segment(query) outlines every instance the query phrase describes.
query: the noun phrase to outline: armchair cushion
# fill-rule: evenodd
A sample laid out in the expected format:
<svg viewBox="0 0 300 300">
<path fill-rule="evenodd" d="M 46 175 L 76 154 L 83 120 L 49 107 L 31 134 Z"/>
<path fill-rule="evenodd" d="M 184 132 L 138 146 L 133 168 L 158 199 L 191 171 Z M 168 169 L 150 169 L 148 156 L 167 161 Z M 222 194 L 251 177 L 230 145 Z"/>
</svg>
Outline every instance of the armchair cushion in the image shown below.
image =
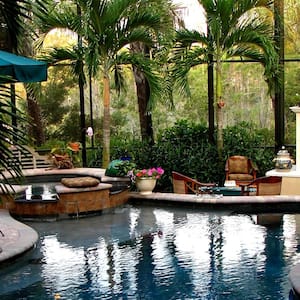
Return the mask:
<svg viewBox="0 0 300 300">
<path fill-rule="evenodd" d="M 249 170 L 248 165 L 248 159 L 246 158 L 242 158 L 244 159 L 235 160 L 231 160 L 229 163 L 230 173 L 237 174 L 248 174 Z"/>
<path fill-rule="evenodd" d="M 234 180 L 243 181 L 247 181 L 251 180 L 250 181 L 254 179 L 253 175 L 249 174 L 239 173 L 241 174 L 235 173 L 233 174 L 229 174 L 228 176 L 228 180 Z"/>
</svg>

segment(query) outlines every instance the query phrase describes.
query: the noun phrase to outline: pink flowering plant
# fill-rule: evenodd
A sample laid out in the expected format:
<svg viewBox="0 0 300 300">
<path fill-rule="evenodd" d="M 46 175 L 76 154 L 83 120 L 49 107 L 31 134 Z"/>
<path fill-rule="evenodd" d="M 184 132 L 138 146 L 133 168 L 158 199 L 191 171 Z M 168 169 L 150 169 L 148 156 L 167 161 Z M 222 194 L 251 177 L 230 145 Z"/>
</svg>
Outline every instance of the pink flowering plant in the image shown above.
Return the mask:
<svg viewBox="0 0 300 300">
<path fill-rule="evenodd" d="M 137 178 L 148 178 L 159 179 L 164 174 L 164 170 L 160 167 L 151 167 L 153 168 L 145 169 L 134 169 L 130 171 L 129 171 L 128 175 L 134 183 Z"/>
</svg>

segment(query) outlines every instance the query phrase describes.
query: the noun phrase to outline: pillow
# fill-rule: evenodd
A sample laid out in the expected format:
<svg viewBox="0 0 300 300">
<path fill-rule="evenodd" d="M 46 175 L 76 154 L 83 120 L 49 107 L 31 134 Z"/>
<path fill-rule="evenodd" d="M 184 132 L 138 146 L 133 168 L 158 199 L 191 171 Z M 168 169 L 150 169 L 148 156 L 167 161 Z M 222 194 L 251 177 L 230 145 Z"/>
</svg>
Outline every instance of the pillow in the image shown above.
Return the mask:
<svg viewBox="0 0 300 300">
<path fill-rule="evenodd" d="M 62 178 L 61 181 L 62 184 L 68 187 L 92 187 L 96 186 L 101 182 L 97 179 L 92 177 L 77 177 L 73 178 Z"/>
<path fill-rule="evenodd" d="M 234 173 L 239 174 L 239 173 L 243 174 L 244 173 L 248 173 L 248 159 L 246 158 L 242 159 L 234 159 L 230 160 L 229 165 L 229 167 L 230 173 Z"/>
</svg>

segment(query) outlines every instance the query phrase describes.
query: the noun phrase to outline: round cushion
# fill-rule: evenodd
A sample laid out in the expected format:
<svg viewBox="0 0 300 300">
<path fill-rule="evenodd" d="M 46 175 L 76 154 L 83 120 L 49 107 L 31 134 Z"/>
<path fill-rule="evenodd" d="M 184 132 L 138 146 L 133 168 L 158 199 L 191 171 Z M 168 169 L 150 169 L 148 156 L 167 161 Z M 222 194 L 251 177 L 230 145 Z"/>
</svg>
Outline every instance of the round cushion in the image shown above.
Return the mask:
<svg viewBox="0 0 300 300">
<path fill-rule="evenodd" d="M 101 182 L 97 179 L 92 177 L 77 177 L 73 178 L 62 178 L 61 181 L 62 184 L 68 187 L 92 187 L 96 186 Z"/>
</svg>

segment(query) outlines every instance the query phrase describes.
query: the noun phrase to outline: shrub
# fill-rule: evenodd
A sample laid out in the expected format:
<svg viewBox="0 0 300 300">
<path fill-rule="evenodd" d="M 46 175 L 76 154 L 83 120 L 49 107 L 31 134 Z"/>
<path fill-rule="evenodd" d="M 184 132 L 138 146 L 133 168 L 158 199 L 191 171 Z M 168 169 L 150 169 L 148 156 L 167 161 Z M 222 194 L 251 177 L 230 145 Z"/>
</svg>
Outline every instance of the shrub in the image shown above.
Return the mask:
<svg viewBox="0 0 300 300">
<path fill-rule="evenodd" d="M 154 165 L 161 165 L 164 169 L 168 177 L 165 176 L 160 182 L 161 185 L 166 185 L 170 190 L 171 184 L 171 171 L 177 171 L 186 175 L 204 182 L 219 181 L 221 173 L 218 166 L 217 151 L 215 146 L 209 143 L 208 130 L 205 126 L 191 123 L 185 120 L 177 122 L 173 127 L 169 128 L 162 134 L 158 138 L 157 142 L 153 147 L 153 155 Z"/>
<path fill-rule="evenodd" d="M 264 129 L 255 129 L 253 124 L 244 122 L 242 122 L 234 126 L 228 127 L 224 131 L 224 147 L 223 156 L 225 161 L 230 155 L 243 155 L 248 157 L 257 165 L 258 169 L 258 176 L 264 176 L 267 171 L 273 168 L 274 148 L 269 146 L 273 143 L 270 137 L 270 133 Z"/>
<path fill-rule="evenodd" d="M 157 184 L 156 189 L 162 191 L 172 191 L 171 172 L 176 171 L 203 182 L 216 182 L 223 185 L 225 177 L 225 162 L 227 158 L 232 155 L 245 155 L 252 159 L 256 164 L 258 168 L 258 176 L 264 176 L 265 172 L 273 168 L 274 148 L 267 146 L 274 143 L 270 137 L 270 132 L 263 129 L 255 129 L 252 124 L 243 122 L 235 126 L 224 128 L 224 145 L 223 160 L 219 162 L 216 145 L 209 142 L 208 128 L 200 124 L 195 124 L 185 120 L 181 120 L 174 125 L 158 135 L 156 143 L 154 145 L 138 140 L 114 139 L 112 143 L 112 160 L 116 159 L 120 159 L 125 156 L 130 157 L 138 168 L 148 168 L 152 166 L 159 166 L 163 168 L 165 172 Z M 101 167 L 101 147 L 94 152 L 93 165 L 97 167 Z"/>
<path fill-rule="evenodd" d="M 247 156 L 253 160 L 258 167 L 258 176 L 264 176 L 265 172 L 273 168 L 273 162 L 274 152 L 273 148 L 265 145 L 272 142 L 268 137 L 269 133 L 260 129 L 254 130 L 252 125 L 247 123 L 242 123 L 232 127 L 227 127 L 224 131 L 224 151 L 223 160 L 219 162 L 216 145 L 209 142 L 208 127 L 183 120 L 178 122 L 172 127 L 167 129 L 157 137 L 157 141 L 152 147 L 144 143 L 135 141 L 131 146 L 126 146 L 132 151 L 132 156 L 139 167 L 148 167 L 152 165 L 164 167 L 165 173 L 157 185 L 158 190 L 168 191 L 172 190 L 171 171 L 177 171 L 202 182 L 216 182 L 222 185 L 225 179 L 225 162 L 228 156 L 238 154 Z"/>
</svg>

